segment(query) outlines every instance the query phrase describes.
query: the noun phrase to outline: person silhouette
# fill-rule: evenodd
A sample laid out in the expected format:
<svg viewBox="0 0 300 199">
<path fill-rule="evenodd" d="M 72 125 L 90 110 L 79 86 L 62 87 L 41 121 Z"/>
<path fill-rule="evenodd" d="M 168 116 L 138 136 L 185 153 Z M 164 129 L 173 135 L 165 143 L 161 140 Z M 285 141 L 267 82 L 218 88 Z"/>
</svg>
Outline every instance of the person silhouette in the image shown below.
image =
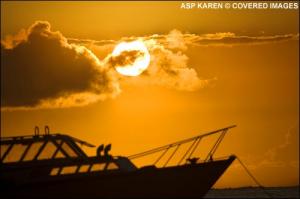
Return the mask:
<svg viewBox="0 0 300 199">
<path fill-rule="evenodd" d="M 101 154 L 104 149 L 104 145 L 102 144 L 97 148 L 96 155 L 99 157 L 103 156 Z"/>
<path fill-rule="evenodd" d="M 108 153 L 111 149 L 111 144 L 108 144 L 104 149 L 104 155 L 105 157 L 110 156 Z"/>
</svg>

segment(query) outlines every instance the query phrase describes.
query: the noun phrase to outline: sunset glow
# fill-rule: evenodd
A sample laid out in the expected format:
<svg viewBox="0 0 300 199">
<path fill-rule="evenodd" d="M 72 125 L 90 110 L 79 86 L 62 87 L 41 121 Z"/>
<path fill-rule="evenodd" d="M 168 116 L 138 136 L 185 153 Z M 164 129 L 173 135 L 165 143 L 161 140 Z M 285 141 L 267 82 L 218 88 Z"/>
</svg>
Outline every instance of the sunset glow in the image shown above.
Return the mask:
<svg viewBox="0 0 300 199">
<path fill-rule="evenodd" d="M 203 2 L 161 1 L 2 1 L 1 6 L 1 137 L 32 135 L 35 126 L 42 128 L 47 125 L 51 128 L 50 133 L 62 133 L 87 141 L 97 146 L 112 143 L 111 155 L 127 156 L 156 147 L 231 125 L 238 125 L 228 133 L 216 152 L 215 157 L 221 157 L 231 154 L 237 155 L 260 181 L 263 186 L 292 186 L 299 185 L 299 9 L 225 9 L 226 2 L 233 6 L 234 1 L 218 1 L 224 9 L 211 9 L 197 6 Z M 238 163 L 234 161 L 231 166 L 217 182 L 213 188 L 256 186 Z M 209 145 L 202 140 L 200 148 L 193 154 L 202 160 Z M 155 161 L 136 160 L 138 166 L 144 166 Z M 84 147 L 89 155 L 96 155 L 95 148 Z M 179 160 L 173 158 L 169 165 L 176 164 Z"/>
</svg>

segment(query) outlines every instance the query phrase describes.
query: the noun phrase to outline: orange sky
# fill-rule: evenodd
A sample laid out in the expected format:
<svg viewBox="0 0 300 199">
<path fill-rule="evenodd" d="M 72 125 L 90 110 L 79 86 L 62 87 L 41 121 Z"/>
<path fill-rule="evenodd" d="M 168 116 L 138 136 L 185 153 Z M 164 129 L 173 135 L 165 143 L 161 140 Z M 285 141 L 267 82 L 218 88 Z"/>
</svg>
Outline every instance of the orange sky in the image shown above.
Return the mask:
<svg viewBox="0 0 300 199">
<path fill-rule="evenodd" d="M 23 134 L 32 134 L 35 125 L 42 126 L 49 125 L 52 132 L 59 132 L 69 134 L 95 144 L 113 143 L 112 153 L 116 155 L 129 155 L 171 142 L 190 137 L 200 133 L 236 124 L 237 128 L 232 129 L 226 136 L 215 156 L 235 154 L 245 163 L 261 183 L 266 186 L 299 185 L 299 92 L 299 67 L 298 10 L 239 11 L 233 10 L 202 11 L 196 10 L 180 10 L 180 2 L 15 2 L 1 2 L 1 41 L 8 35 L 15 35 L 22 29 L 26 29 L 37 20 L 49 21 L 52 31 L 60 31 L 63 36 L 69 39 L 77 39 L 102 61 L 110 54 L 116 44 L 94 44 L 82 40 L 102 41 L 113 40 L 117 42 L 124 37 L 149 37 L 155 34 L 163 35 L 169 38 L 173 29 L 180 31 L 176 36 L 185 35 L 184 42 L 193 37 L 202 41 L 185 43 L 186 48 L 179 49 L 182 54 L 171 54 L 166 58 L 177 60 L 174 64 L 181 62 L 194 70 L 200 80 L 214 80 L 203 87 L 190 90 L 182 79 L 178 80 L 156 73 L 148 78 L 142 76 L 135 78 L 118 77 L 121 91 L 117 96 L 78 107 L 70 107 L 40 108 L 24 110 L 1 110 L 1 136 L 9 136 Z M 230 187 L 255 185 L 236 161 L 214 187 Z M 152 57 L 164 56 L 178 49 L 169 49 L 161 43 L 165 49 Z M 175 86 L 181 84 L 185 85 L 180 90 Z M 286 39 L 287 34 L 295 37 Z M 265 43 L 258 39 L 266 39 Z M 221 36 L 221 41 L 215 39 Z M 170 68 L 174 67 L 171 61 Z M 206 38 L 208 43 L 203 43 Z M 188 81 L 188 86 L 193 85 Z M 223 36 L 217 35 L 221 32 Z"/>
</svg>

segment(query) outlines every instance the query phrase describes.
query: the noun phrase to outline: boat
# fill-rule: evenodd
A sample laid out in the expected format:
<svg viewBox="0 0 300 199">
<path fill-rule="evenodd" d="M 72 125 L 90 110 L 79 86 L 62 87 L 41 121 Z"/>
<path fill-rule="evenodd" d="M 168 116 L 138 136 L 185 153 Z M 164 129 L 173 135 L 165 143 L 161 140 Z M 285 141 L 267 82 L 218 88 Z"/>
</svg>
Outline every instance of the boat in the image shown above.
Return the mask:
<svg viewBox="0 0 300 199">
<path fill-rule="evenodd" d="M 169 144 L 136 154 L 128 156 L 114 156 L 110 154 L 111 149 L 111 145 L 98 145 L 95 156 L 89 156 L 83 151 L 82 146 L 93 147 L 96 146 L 84 141 L 65 134 L 55 133 L 50 133 L 49 127 L 46 125 L 44 134 L 39 134 L 39 128 L 35 127 L 35 135 L 27 136 L 1 137 L 1 156 L 0 191 L 2 198 L 141 198 L 165 198 L 169 197 L 184 198 L 189 197 L 200 198 L 204 196 L 222 175 L 235 159 L 236 155 L 231 155 L 221 158 L 214 158 L 213 156 L 228 130 L 236 126 L 231 126 Z M 192 156 L 202 139 L 213 134 L 218 134 L 218 138 L 205 158 L 201 159 Z M 156 153 L 161 153 L 154 163 L 142 167 L 138 167 L 133 163 L 133 159 L 144 157 Z M 177 165 L 168 165 L 180 147 L 185 144 L 189 144 L 187 150 L 180 159 Z M 156 166 L 172 148 L 173 151 L 162 166 Z"/>
</svg>

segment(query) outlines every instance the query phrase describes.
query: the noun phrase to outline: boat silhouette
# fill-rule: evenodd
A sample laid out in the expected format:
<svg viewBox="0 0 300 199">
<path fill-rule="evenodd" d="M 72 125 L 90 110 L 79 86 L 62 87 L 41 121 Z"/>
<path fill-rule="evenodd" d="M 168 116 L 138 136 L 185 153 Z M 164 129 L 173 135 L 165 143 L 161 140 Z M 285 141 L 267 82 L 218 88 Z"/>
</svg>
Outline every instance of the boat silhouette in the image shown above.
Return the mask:
<svg viewBox="0 0 300 199">
<path fill-rule="evenodd" d="M 216 159 L 212 157 L 225 135 L 227 131 L 236 126 L 231 126 L 159 147 L 140 153 L 132 155 L 127 157 L 110 155 L 111 145 L 100 145 L 97 149 L 97 155 L 91 157 L 84 153 L 80 146 L 96 147 L 95 146 L 79 139 L 63 134 L 50 134 L 48 126 L 45 126 L 45 134 L 40 135 L 37 126 L 35 129 L 35 134 L 31 136 L 1 137 L 1 170 L 0 177 L 1 181 L 0 190 L 1 196 L 9 197 L 28 198 L 130 198 L 144 197 L 152 198 L 175 197 L 203 197 L 221 176 L 234 160 L 236 156 L 232 155 L 227 157 Z M 202 139 L 213 134 L 219 134 L 219 137 L 210 150 L 205 159 L 201 161 L 192 155 Z M 162 153 L 155 162 L 156 163 L 139 168 L 133 164 L 132 159 L 143 157 L 155 153 Z M 168 166 L 168 164 L 175 154 L 181 145 L 192 143 L 176 165 Z M 171 148 L 175 148 L 162 167 L 155 166 L 166 154 Z"/>
</svg>

